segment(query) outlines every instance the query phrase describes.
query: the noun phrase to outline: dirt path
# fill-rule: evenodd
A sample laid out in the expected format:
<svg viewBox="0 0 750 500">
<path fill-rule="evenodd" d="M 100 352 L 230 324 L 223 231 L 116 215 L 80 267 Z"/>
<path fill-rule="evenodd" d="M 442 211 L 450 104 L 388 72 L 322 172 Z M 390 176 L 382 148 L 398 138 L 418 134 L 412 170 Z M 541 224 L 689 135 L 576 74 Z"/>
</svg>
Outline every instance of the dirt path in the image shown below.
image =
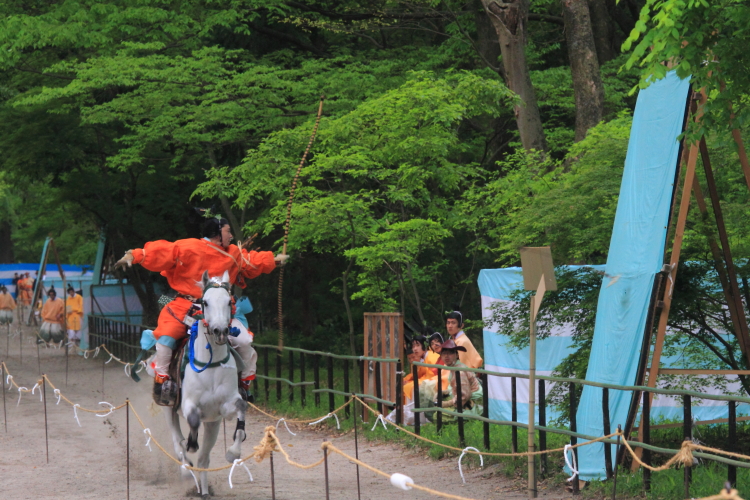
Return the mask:
<svg viewBox="0 0 750 500">
<path fill-rule="evenodd" d="M 0 497 L 11 499 L 55 498 L 60 499 L 121 499 L 126 497 L 126 416 L 123 409 L 104 418 L 78 411 L 81 427 L 76 423 L 72 406 L 62 401 L 58 404 L 50 389 L 47 393 L 49 440 L 49 465 L 46 460 L 43 405 L 38 395 L 23 394 L 18 404 L 18 390 L 12 389 L 6 393 L 7 417 L 7 434 L 0 423 L 0 474 L 3 479 Z M 11 331 L 10 354 L 6 348 L 5 327 L 0 330 L 0 356 L 19 385 L 31 388 L 39 377 L 39 367 L 68 398 L 86 408 L 98 408 L 100 400 L 119 405 L 128 397 L 157 440 L 171 451 L 171 444 L 161 412 L 151 404 L 149 380 L 137 384 L 125 377 L 122 366 L 113 361 L 105 366 L 106 356 L 86 360 L 77 355 L 70 354 L 67 387 L 65 383 L 65 357 L 62 350 L 40 348 L 39 362 L 31 328 L 24 329 L 23 360 L 19 359 L 19 337 Z M 388 473 L 400 472 L 412 477 L 416 483 L 445 492 L 476 499 L 527 498 L 522 486 L 494 473 L 494 469 L 464 468 L 467 484 L 462 486 L 455 459 L 434 461 L 398 445 L 360 443 L 360 459 Z M 177 466 L 153 446 L 150 453 L 142 429 L 131 413 L 130 424 L 130 491 L 132 499 L 171 499 L 196 497 L 193 480 L 181 480 Z M 293 468 L 277 455 L 275 461 L 276 499 L 284 500 L 325 498 L 324 470 L 322 466 L 307 470 Z M 354 435 L 335 436 L 326 428 L 292 428 L 296 436 L 287 433 L 281 425 L 279 438 L 292 458 L 302 464 L 309 464 L 321 458 L 320 444 L 328 439 L 346 453 L 354 454 Z M 215 498 L 240 498 L 271 499 L 269 461 L 259 464 L 247 462 L 255 480 L 251 484 L 244 469 L 236 469 L 233 476 L 234 489 L 228 488 L 228 471 L 209 473 Z M 329 461 L 331 499 L 357 499 L 356 467 L 335 454 Z M 360 470 L 362 499 L 403 499 L 404 493 L 390 485 L 387 480 L 366 470 Z M 261 438 L 266 425 L 273 424 L 268 418 L 251 411 L 247 420 L 247 439 L 243 447 L 243 456 L 247 455 Z M 211 467 L 225 465 L 223 437 L 222 433 L 212 454 Z M 545 498 L 563 498 L 569 496 L 561 493 L 539 492 Z M 427 494 L 412 491 L 407 494 L 410 498 L 432 498 Z M 226 430 L 229 440 L 234 427 L 231 423 Z"/>
</svg>

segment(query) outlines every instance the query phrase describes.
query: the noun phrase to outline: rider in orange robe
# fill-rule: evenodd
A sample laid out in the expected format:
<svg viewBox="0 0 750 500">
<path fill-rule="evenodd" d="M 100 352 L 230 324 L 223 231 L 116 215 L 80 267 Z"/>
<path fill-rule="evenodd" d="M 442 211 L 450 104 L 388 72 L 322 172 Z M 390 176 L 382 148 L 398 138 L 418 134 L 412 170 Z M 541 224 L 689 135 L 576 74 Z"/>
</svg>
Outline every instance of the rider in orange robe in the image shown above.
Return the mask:
<svg viewBox="0 0 750 500">
<path fill-rule="evenodd" d="M 207 270 L 210 277 L 222 276 L 226 270 L 232 283 L 245 287 L 244 279 L 251 279 L 274 270 L 277 263 L 282 264 L 289 258 L 286 254 L 273 255 L 270 251 L 247 251 L 229 243 L 233 240 L 228 220 L 211 218 L 204 224 L 203 239 L 192 238 L 170 242 L 163 240 L 148 242 L 143 247 L 127 251 L 124 257 L 117 262 L 115 267 L 121 267 L 139 264 L 151 271 L 159 272 L 178 293 L 177 297 L 163 308 L 158 319 L 158 325 L 153 334 L 157 338 L 155 368 L 155 394 L 160 391 L 162 383 L 169 379 L 168 370 L 172 352 L 180 340 L 189 336 L 183 320 L 195 303 L 199 301 L 203 291 L 200 285 L 202 274 Z M 250 346 L 253 334 L 249 333 L 237 338 L 233 345 L 247 365 L 256 365 L 251 358 L 254 351 Z M 241 379 L 246 391 L 254 375 Z"/>
</svg>

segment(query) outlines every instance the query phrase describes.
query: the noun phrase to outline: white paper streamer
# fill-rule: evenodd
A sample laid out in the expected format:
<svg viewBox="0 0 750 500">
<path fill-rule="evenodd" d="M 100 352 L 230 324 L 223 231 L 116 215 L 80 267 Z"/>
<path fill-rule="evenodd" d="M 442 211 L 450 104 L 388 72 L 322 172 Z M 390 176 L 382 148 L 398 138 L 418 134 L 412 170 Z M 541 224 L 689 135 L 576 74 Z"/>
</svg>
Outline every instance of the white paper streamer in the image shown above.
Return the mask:
<svg viewBox="0 0 750 500">
<path fill-rule="evenodd" d="M 95 414 L 99 417 L 106 417 L 110 415 L 114 411 L 115 407 L 111 404 L 107 402 L 99 402 L 99 405 L 107 406 L 109 407 L 109 411 L 107 413 L 103 414 Z"/>
<path fill-rule="evenodd" d="M 341 430 L 340 429 L 340 424 L 337 415 L 334 413 L 330 413 L 315 422 L 314 422 L 307 424 L 311 426 L 318 424 L 331 417 L 333 417 L 336 419 L 337 429 Z"/>
<path fill-rule="evenodd" d="M 278 432 L 278 430 L 279 424 L 283 422 L 286 428 L 286 429 L 291 435 L 296 436 L 296 434 L 291 431 L 288 426 L 286 420 L 285 422 L 285 418 L 280 418 L 276 425 L 276 432 Z"/>
<path fill-rule="evenodd" d="M 563 454 L 566 464 L 572 473 L 571 477 L 565 481 L 570 482 L 577 477 L 579 473 L 577 467 L 575 456 L 575 452 L 571 453 L 572 459 L 572 465 L 568 458 L 568 451 L 574 450 L 570 444 L 565 444 Z"/>
<path fill-rule="evenodd" d="M 228 478 L 229 485 L 231 490 L 233 488 L 232 479 L 232 475 L 236 465 L 241 465 L 245 469 L 249 476 L 250 482 L 253 482 L 253 477 L 247 466 L 245 464 L 241 459 L 235 459 L 229 473 Z"/>
<path fill-rule="evenodd" d="M 77 412 L 77 408 L 81 406 L 79 404 L 75 404 L 73 405 L 74 413 L 74 417 L 80 427 L 82 427 L 78 418 Z"/>
<path fill-rule="evenodd" d="M 462 459 L 464 455 L 465 455 L 467 450 L 472 450 L 478 453 L 479 453 L 479 450 L 473 447 L 467 447 L 463 449 L 461 454 L 458 460 L 458 466 L 460 475 L 464 484 L 466 483 L 463 472 L 462 471 Z M 480 452 L 479 456 L 480 458 L 480 466 L 483 467 L 483 457 Z"/>
<path fill-rule="evenodd" d="M 378 414 L 378 416 L 371 430 L 372 431 L 374 431 L 379 421 L 380 422 L 381 422 L 385 430 L 386 429 L 387 431 L 387 426 L 382 414 Z"/>
</svg>

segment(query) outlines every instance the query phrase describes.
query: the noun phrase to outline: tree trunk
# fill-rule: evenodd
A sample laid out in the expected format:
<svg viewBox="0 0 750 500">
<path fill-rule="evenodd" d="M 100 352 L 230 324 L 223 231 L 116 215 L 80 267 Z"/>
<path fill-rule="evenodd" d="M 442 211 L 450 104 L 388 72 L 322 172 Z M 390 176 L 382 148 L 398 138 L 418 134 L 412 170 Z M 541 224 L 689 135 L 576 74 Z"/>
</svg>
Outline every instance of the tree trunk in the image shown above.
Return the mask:
<svg viewBox="0 0 750 500">
<path fill-rule="evenodd" d="M 613 21 L 610 15 L 606 4 L 606 0 L 588 0 L 588 4 L 590 15 L 593 35 L 598 62 L 601 65 L 615 58 L 618 53 L 615 36 L 616 32 Z"/>
<path fill-rule="evenodd" d="M 529 0 L 481 0 L 497 33 L 502 55 L 503 68 L 506 76 L 506 85 L 520 97 L 521 102 L 514 107 L 514 111 L 522 145 L 527 150 L 533 149 L 543 151 L 547 151 L 547 146 L 535 93 L 530 78 L 528 67 L 525 56 L 525 38 L 529 7 Z"/>
<path fill-rule="evenodd" d="M 477 33 L 477 39 L 476 48 L 480 57 L 487 67 L 498 73 L 505 80 L 506 76 L 500 60 L 501 50 L 497 34 L 491 21 L 484 11 L 481 0 L 475 0 L 475 22 Z"/>
<path fill-rule="evenodd" d="M 14 261 L 13 243 L 11 237 L 12 232 L 10 222 L 6 221 L 0 223 L 0 263 L 4 264 L 9 263 L 13 263 Z"/>
<path fill-rule="evenodd" d="M 220 192 L 219 198 L 226 217 L 232 230 L 234 237 L 238 240 L 242 240 L 244 235 L 242 226 L 238 222 L 231 208 L 231 204 L 226 195 Z M 212 168 L 216 169 L 219 167 L 215 152 L 212 146 L 208 146 L 207 149 L 208 155 Z"/>
<path fill-rule="evenodd" d="M 562 4 L 569 58 L 575 95 L 576 113 L 575 140 L 577 142 L 583 139 L 589 129 L 597 124 L 602 120 L 604 103 L 604 91 L 595 46 L 588 6 L 586 0 L 562 0 Z"/>
</svg>

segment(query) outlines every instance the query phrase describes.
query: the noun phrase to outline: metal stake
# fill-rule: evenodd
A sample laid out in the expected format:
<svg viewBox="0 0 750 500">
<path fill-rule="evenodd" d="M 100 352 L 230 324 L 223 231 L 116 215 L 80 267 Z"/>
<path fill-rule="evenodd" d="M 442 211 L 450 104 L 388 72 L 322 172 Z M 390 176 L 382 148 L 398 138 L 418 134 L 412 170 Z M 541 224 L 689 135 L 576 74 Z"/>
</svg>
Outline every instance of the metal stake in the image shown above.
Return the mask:
<svg viewBox="0 0 750 500">
<path fill-rule="evenodd" d="M 104 379 L 105 365 L 106 363 L 103 358 L 102 360 L 102 364 L 101 381 L 101 390 L 103 396 L 104 394 Z"/>
<path fill-rule="evenodd" d="M 7 418 L 6 401 L 5 378 L 6 373 L 5 372 L 5 367 L 4 362 L 0 367 L 0 385 L 2 385 L 3 403 L 4 421 L 5 431 L 7 434 Z"/>
<path fill-rule="evenodd" d="M 226 433 L 226 420 L 223 420 L 223 427 L 224 441 L 224 445 L 225 455 L 227 450 Z"/>
<path fill-rule="evenodd" d="M 65 346 L 65 356 L 66 360 L 65 365 L 65 380 L 66 388 L 68 385 L 68 372 L 69 362 L 68 347 L 68 343 L 66 343 Z"/>
<path fill-rule="evenodd" d="M 323 450 L 324 456 L 324 462 L 325 480 L 325 484 L 326 500 L 329 500 L 329 484 L 328 461 L 328 454 L 326 449 Z"/>
<path fill-rule="evenodd" d="M 22 341 L 23 333 L 22 329 L 19 328 L 19 358 L 20 356 L 19 363 L 21 367 L 22 365 L 22 348 L 23 344 Z"/>
<path fill-rule="evenodd" d="M 130 405 L 128 397 L 126 398 L 126 465 L 127 487 L 127 494 L 126 498 L 129 500 L 130 498 L 129 494 L 130 492 L 130 478 L 129 474 L 130 466 L 129 428 L 129 409 Z"/>
<path fill-rule="evenodd" d="M 49 465 L 49 457 L 48 434 L 48 420 L 47 415 L 46 392 L 46 376 L 44 373 L 42 376 L 42 391 L 44 407 L 45 427 L 45 433 L 46 455 L 46 461 Z"/>
<path fill-rule="evenodd" d="M 271 477 L 272 499 L 272 500 L 276 500 L 275 493 L 275 486 L 274 469 L 273 456 L 273 452 L 270 452 L 270 461 Z"/>
<path fill-rule="evenodd" d="M 618 470 L 617 463 L 616 461 L 614 468 L 613 487 L 612 500 L 616 500 L 616 493 Z M 620 434 L 622 430 L 621 426 L 619 423 L 617 427 L 618 429 L 617 441 L 616 450 L 616 456 L 620 457 Z"/>
<path fill-rule="evenodd" d="M 38 370 L 41 375 L 40 353 L 39 343 L 37 341 L 36 346 L 37 352 L 38 366 Z"/>
<path fill-rule="evenodd" d="M 355 449 L 355 457 L 358 461 L 358 433 L 357 418 L 358 414 L 357 409 L 357 400 L 354 400 L 354 408 L 355 406 L 354 415 L 354 427 Z M 358 500 L 361 500 L 361 496 L 360 477 L 359 465 L 355 463 L 356 467 Z M 356 396 L 352 392 L 352 397 Z"/>
</svg>

